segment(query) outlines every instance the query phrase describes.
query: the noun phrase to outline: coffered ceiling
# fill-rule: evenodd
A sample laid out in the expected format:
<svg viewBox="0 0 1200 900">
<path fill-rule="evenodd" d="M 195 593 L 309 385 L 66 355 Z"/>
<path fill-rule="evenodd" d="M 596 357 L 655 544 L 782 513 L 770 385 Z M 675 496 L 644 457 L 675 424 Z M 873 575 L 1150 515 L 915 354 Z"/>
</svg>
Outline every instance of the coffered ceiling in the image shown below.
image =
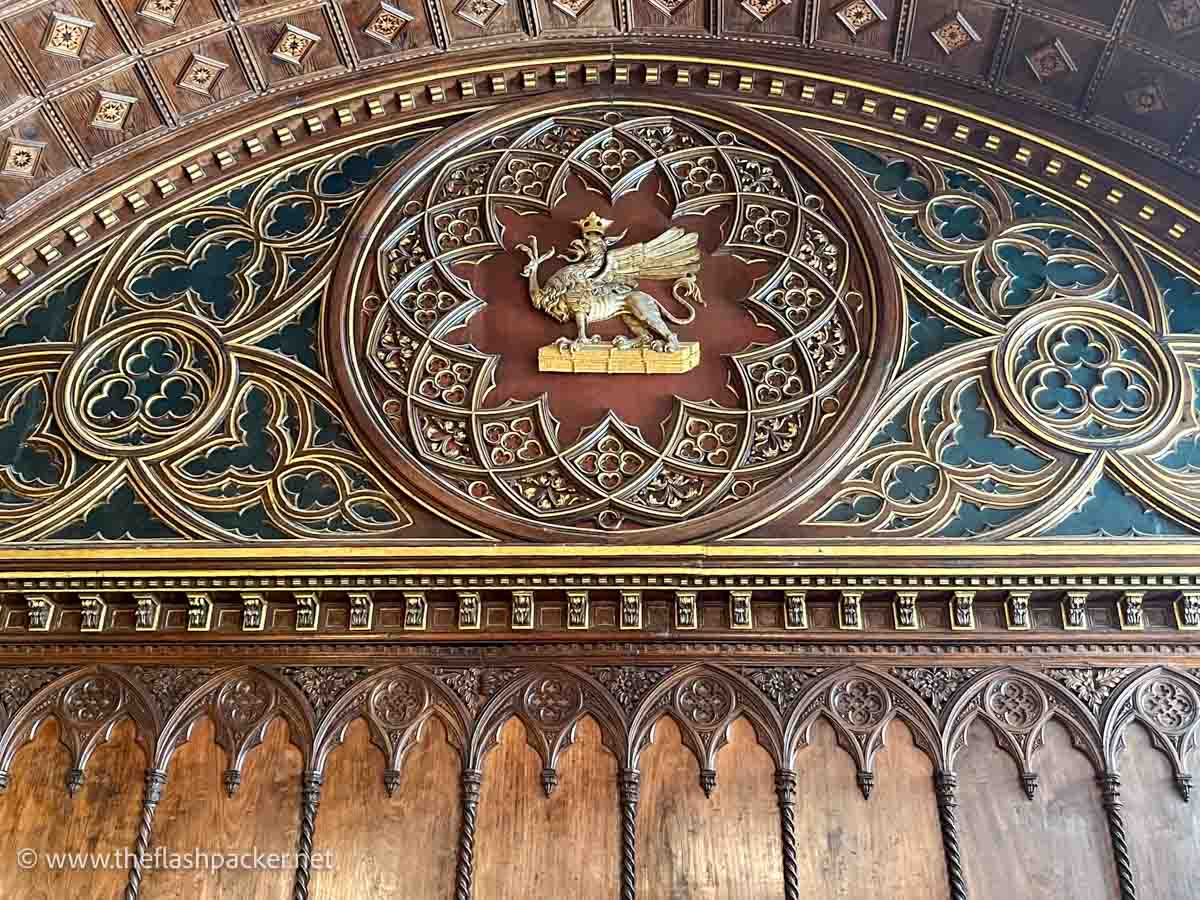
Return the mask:
<svg viewBox="0 0 1200 900">
<path fill-rule="evenodd" d="M 628 44 L 702 52 L 705 44 L 794 66 L 852 74 L 989 109 L 999 118 L 1020 119 L 1094 145 L 1092 150 L 1140 171 L 1146 155 L 1175 168 L 1157 180 L 1185 193 L 1199 164 L 1200 0 L 1049 0 L 1002 2 L 979 0 L 538 0 L 54 0 L 9 0 L 0 18 L 0 214 L 10 219 L 36 206 L 81 173 L 159 143 L 172 133 L 275 93 L 291 101 L 325 83 L 383 66 L 406 65 L 429 57 L 429 69 L 444 69 L 459 57 L 512 52 L 531 42 L 596 50 L 623 34 Z"/>
</svg>

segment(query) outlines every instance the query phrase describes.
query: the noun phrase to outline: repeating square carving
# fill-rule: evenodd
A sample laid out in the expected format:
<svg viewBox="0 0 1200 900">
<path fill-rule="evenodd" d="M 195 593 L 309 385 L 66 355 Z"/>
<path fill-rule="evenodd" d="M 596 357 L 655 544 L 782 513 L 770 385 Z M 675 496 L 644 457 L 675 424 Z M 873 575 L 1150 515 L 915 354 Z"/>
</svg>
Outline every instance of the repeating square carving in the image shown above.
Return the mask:
<svg viewBox="0 0 1200 900">
<path fill-rule="evenodd" d="M 668 16 L 672 16 L 681 9 L 688 4 L 692 0 L 649 0 L 653 5 Z"/>
<path fill-rule="evenodd" d="M 886 20 L 886 16 L 878 6 L 871 0 L 851 0 L 835 10 L 834 15 L 847 29 L 854 36 L 875 25 Z"/>
<path fill-rule="evenodd" d="M 290 24 L 286 24 L 271 54 L 275 58 L 286 63 L 297 65 L 301 65 L 304 59 L 320 41 L 320 37 Z"/>
<path fill-rule="evenodd" d="M 980 36 L 960 11 L 941 23 L 931 31 L 931 35 L 946 55 L 950 55 L 957 51 L 981 40 Z"/>
<path fill-rule="evenodd" d="M 140 16 L 168 25 L 174 25 L 188 0 L 142 0 L 137 11 Z"/>
<path fill-rule="evenodd" d="M 466 21 L 481 28 L 485 27 L 490 20 L 502 9 L 507 5 L 507 0 L 462 0 L 455 9 L 455 14 Z"/>
<path fill-rule="evenodd" d="M 592 5 L 593 0 L 552 0 L 552 5 L 557 9 L 572 18 L 577 18 Z"/>
<path fill-rule="evenodd" d="M 1038 47 L 1026 54 L 1026 60 L 1038 81 L 1043 82 L 1077 71 L 1077 67 L 1062 42 L 1057 38 Z"/>
<path fill-rule="evenodd" d="M 28 178 L 36 178 L 37 170 L 46 145 L 40 143 L 10 138 L 5 143 L 3 155 L 0 159 L 0 174 Z"/>
<path fill-rule="evenodd" d="M 1155 77 L 1145 83 L 1125 91 L 1124 96 L 1127 105 L 1135 114 L 1140 115 L 1164 111 L 1168 108 L 1163 84 L 1160 78 Z"/>
<path fill-rule="evenodd" d="M 1169 30 L 1174 34 L 1180 36 L 1188 34 L 1200 29 L 1200 0 L 1159 0 L 1158 7 Z"/>
<path fill-rule="evenodd" d="M 96 106 L 92 118 L 91 125 L 96 128 L 118 131 L 123 130 L 129 115 L 133 107 L 137 102 L 136 98 L 100 90 Z"/>
<path fill-rule="evenodd" d="M 42 43 L 42 49 L 47 52 L 78 59 L 95 24 L 90 21 L 57 12 L 53 12 Z"/>
<path fill-rule="evenodd" d="M 385 2 L 380 4 L 364 29 L 365 34 L 385 44 L 391 45 L 403 34 L 408 24 L 413 20 L 413 16 L 402 10 Z"/>
<path fill-rule="evenodd" d="M 193 54 L 186 63 L 176 82 L 179 87 L 196 93 L 211 97 L 224 71 L 228 68 L 226 64 L 198 54 Z"/>
<path fill-rule="evenodd" d="M 791 0 L 742 0 L 741 4 L 742 8 L 748 12 L 759 21 L 764 21 L 771 15 L 784 6 L 790 4 Z"/>
</svg>

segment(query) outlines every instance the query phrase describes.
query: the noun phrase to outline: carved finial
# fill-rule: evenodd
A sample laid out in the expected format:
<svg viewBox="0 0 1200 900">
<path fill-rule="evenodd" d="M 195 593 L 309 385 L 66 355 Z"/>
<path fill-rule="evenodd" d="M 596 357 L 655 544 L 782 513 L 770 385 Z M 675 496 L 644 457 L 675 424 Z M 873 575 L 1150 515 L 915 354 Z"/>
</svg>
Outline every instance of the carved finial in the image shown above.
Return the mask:
<svg viewBox="0 0 1200 900">
<path fill-rule="evenodd" d="M 699 779 L 700 785 L 705 794 L 706 798 L 711 798 L 712 792 L 715 790 L 717 781 L 717 774 L 715 770 L 709 769 L 701 769 Z"/>
<path fill-rule="evenodd" d="M 1021 777 L 1023 788 L 1028 800 L 1032 801 L 1035 797 L 1038 789 L 1039 783 L 1038 775 L 1035 773 L 1024 773 Z"/>
<path fill-rule="evenodd" d="M 547 798 L 550 798 L 558 784 L 558 778 L 556 770 L 552 768 L 544 768 L 541 774 L 541 782 L 544 793 Z"/>
<path fill-rule="evenodd" d="M 593 210 L 587 217 L 576 221 L 576 223 L 585 238 L 592 235 L 601 236 L 614 224 L 613 220 L 609 220 L 601 217 Z"/>
<path fill-rule="evenodd" d="M 859 771 L 856 776 L 856 780 L 865 801 L 869 799 L 874 786 L 874 773 L 863 771 Z"/>
<path fill-rule="evenodd" d="M 399 770 L 390 769 L 385 771 L 383 776 L 384 786 L 389 798 L 393 797 L 400 784 L 401 778 L 401 774 Z"/>
<path fill-rule="evenodd" d="M 66 789 L 70 797 L 74 798 L 84 783 L 85 776 L 83 770 L 78 768 L 73 768 L 68 771 L 66 779 Z"/>
<path fill-rule="evenodd" d="M 227 794 L 231 799 L 236 794 L 241 782 L 241 776 L 239 771 L 235 769 L 227 769 L 223 776 L 223 782 Z"/>
<path fill-rule="evenodd" d="M 1184 802 L 1189 802 L 1192 782 L 1192 776 L 1189 774 L 1177 774 L 1176 779 L 1177 787 Z M 4 790 L 1 785 L 0 790 Z"/>
</svg>

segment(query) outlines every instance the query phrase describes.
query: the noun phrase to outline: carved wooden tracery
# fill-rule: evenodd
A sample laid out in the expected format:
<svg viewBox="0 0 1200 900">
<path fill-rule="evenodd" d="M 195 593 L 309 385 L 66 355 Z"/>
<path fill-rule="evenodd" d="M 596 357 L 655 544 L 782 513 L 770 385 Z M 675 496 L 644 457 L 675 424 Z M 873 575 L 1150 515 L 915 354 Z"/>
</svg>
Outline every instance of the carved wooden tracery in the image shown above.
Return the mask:
<svg viewBox="0 0 1200 900">
<path fill-rule="evenodd" d="M 56 717 L 73 760 L 68 790 L 77 789 L 89 755 L 119 721 L 133 719 L 138 741 L 154 751 L 146 780 L 137 849 L 153 846 L 153 813 L 167 784 L 170 759 L 203 716 L 214 720 L 217 739 L 231 760 L 226 787 L 273 719 L 283 717 L 305 763 L 296 897 L 308 896 L 307 858 L 315 847 L 318 804 L 327 761 L 354 719 L 363 718 L 386 759 L 385 783 L 392 792 L 408 751 L 431 716 L 438 716 L 462 756 L 464 802 L 456 895 L 469 898 L 473 874 L 474 834 L 483 761 L 507 719 L 518 717 L 543 765 L 543 788 L 553 791 L 559 757 L 572 740 L 580 717 L 590 716 L 599 726 L 604 744 L 618 759 L 622 818 L 622 895 L 633 897 L 640 757 L 662 716 L 671 716 L 699 765 L 704 792 L 717 791 L 716 758 L 733 721 L 744 716 L 776 765 L 786 897 L 797 898 L 795 830 L 796 762 L 818 717 L 827 720 L 857 767 L 865 796 L 877 777 L 873 764 L 890 722 L 901 718 L 934 766 L 934 790 L 942 820 L 952 897 L 965 897 L 964 860 L 957 836 L 955 763 L 969 726 L 978 717 L 993 730 L 997 747 L 1012 756 L 1032 797 L 1042 731 L 1051 719 L 1061 722 L 1095 768 L 1109 822 L 1122 897 L 1136 896 L 1136 874 L 1130 862 L 1118 774 L 1126 730 L 1134 720 L 1147 729 L 1176 772 L 1183 799 L 1188 798 L 1187 752 L 1197 744 L 1199 683 L 1189 671 L 1160 667 L 991 668 L 824 666 L 608 665 L 402 666 L 295 666 L 228 669 L 104 666 L 75 669 L 3 669 L 0 681 L 6 716 L 0 751 L 6 783 L 12 758 L 48 717 Z M 127 897 L 136 897 L 143 872 L 135 864 Z"/>
</svg>

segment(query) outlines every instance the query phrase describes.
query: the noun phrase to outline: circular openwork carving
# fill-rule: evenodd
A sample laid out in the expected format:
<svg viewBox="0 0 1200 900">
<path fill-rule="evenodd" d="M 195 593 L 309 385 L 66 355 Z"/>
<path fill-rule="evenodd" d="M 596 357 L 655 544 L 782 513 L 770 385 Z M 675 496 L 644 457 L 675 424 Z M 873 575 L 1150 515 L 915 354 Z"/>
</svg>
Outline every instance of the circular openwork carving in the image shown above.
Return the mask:
<svg viewBox="0 0 1200 900">
<path fill-rule="evenodd" d="M 216 708 L 218 716 L 231 726 L 238 729 L 247 728 L 262 718 L 270 707 L 273 699 L 271 690 L 264 684 L 254 679 L 237 679 L 226 685 L 221 691 L 217 699 Z"/>
<path fill-rule="evenodd" d="M 1154 438 L 1177 414 L 1184 376 L 1179 365 L 1139 318 L 1107 302 L 1063 302 L 1038 306 L 1010 330 L 994 359 L 999 391 L 1015 416 L 1026 426 L 1052 443 L 1081 451 L 1138 446 Z"/>
<path fill-rule="evenodd" d="M 378 686 L 371 693 L 369 703 L 371 712 L 381 725 L 389 729 L 396 729 L 408 726 L 421 712 L 427 704 L 427 691 L 423 685 L 409 678 L 396 678 Z"/>
<path fill-rule="evenodd" d="M 834 713 L 849 726 L 859 729 L 869 729 L 879 724 L 890 707 L 890 702 L 886 693 L 881 687 L 867 680 L 859 678 L 850 678 L 834 687 L 831 693 L 831 706 Z"/>
<path fill-rule="evenodd" d="M 1035 686 L 1026 680 L 1009 678 L 996 681 L 987 689 L 984 705 L 988 713 L 1004 726 L 1019 731 L 1027 730 L 1037 724 L 1047 709 L 1042 692 Z"/>
<path fill-rule="evenodd" d="M 56 413 L 67 434 L 86 451 L 104 458 L 134 457 L 152 458 L 175 452 L 204 437 L 215 424 L 231 400 L 237 382 L 236 363 L 224 349 L 220 336 L 208 325 L 190 316 L 168 313 L 129 317 L 115 326 L 99 331 L 66 363 L 56 391 Z"/>
<path fill-rule="evenodd" d="M 691 680 L 679 687 L 676 696 L 676 706 L 683 715 L 694 724 L 702 728 L 716 726 L 728 716 L 734 706 L 734 697 L 729 687 L 715 678 L 703 676 Z"/>
<path fill-rule="evenodd" d="M 1198 711 L 1196 694 L 1186 686 L 1172 679 L 1155 679 L 1142 686 L 1137 693 L 1137 705 L 1139 712 L 1165 732 L 1183 732 L 1192 727 L 1197 721 Z"/>
<path fill-rule="evenodd" d="M 582 709 L 583 701 L 582 693 L 578 685 L 569 680 L 552 677 L 546 677 L 538 680 L 529 686 L 524 695 L 524 708 L 535 721 L 544 726 L 555 727 L 562 726 Z"/>
<path fill-rule="evenodd" d="M 490 124 L 452 131 L 397 176 L 365 211 L 360 240 L 344 251 L 338 281 L 349 287 L 331 321 L 342 383 L 360 423 L 395 474 L 491 527 L 544 537 L 549 527 L 580 534 L 603 531 L 632 539 L 647 528 L 672 527 L 680 535 L 744 521 L 782 494 L 782 484 L 814 468 L 877 385 L 880 343 L 896 324 L 894 275 L 874 249 L 882 244 L 867 215 L 842 206 L 855 193 L 795 135 L 786 147 L 760 124 L 744 124 L 737 111 L 676 110 L 630 100 L 497 115 Z"/>
<path fill-rule="evenodd" d="M 105 721 L 118 710 L 121 700 L 121 689 L 112 679 L 100 676 L 83 679 L 70 686 L 63 697 L 62 708 L 67 717 L 76 723 L 93 724 Z"/>
</svg>

